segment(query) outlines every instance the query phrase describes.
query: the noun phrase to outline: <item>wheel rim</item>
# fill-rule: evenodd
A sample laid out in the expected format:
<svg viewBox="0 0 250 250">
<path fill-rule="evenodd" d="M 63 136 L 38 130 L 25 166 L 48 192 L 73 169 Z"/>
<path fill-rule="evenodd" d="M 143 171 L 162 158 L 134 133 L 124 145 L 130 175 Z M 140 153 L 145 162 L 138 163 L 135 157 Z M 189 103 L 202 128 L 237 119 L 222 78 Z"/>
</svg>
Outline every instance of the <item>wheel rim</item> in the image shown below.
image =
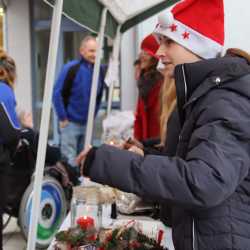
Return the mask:
<svg viewBox="0 0 250 250">
<path fill-rule="evenodd" d="M 64 194 L 62 189 L 60 185 L 53 180 L 49 178 L 43 182 L 41 196 L 41 201 L 40 206 L 38 226 L 37 233 L 37 244 L 40 246 L 48 246 L 61 224 L 65 216 L 66 212 L 66 204 Z M 33 192 L 31 192 L 28 198 L 24 209 L 23 222 L 24 232 L 27 237 L 28 234 L 28 229 L 30 224 L 31 214 L 31 209 Z"/>
</svg>

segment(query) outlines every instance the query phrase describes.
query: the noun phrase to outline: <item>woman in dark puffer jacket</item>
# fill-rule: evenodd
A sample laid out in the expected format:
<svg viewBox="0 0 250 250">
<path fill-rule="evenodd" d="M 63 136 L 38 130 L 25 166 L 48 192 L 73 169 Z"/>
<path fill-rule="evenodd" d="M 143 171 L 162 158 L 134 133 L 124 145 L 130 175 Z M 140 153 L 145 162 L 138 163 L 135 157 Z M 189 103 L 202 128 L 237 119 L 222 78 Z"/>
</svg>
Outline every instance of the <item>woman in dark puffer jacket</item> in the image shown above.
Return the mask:
<svg viewBox="0 0 250 250">
<path fill-rule="evenodd" d="M 223 0 L 202 1 L 196 0 L 184 0 L 177 4 L 171 11 L 160 17 L 156 32 L 159 36 L 161 46 L 158 53 L 166 67 L 170 62 L 175 65 L 174 75 L 176 86 L 177 104 L 181 125 L 181 130 L 176 157 L 159 156 L 149 155 L 142 157 L 136 154 L 106 145 L 83 152 L 81 156 L 84 161 L 83 173 L 94 181 L 116 187 L 127 192 L 132 192 L 140 196 L 146 196 L 154 200 L 163 201 L 172 205 L 172 222 L 174 246 L 176 250 L 249 250 L 250 242 L 250 131 L 250 66 L 248 61 L 241 52 L 239 57 L 233 50 L 226 56 L 222 58 L 216 58 L 221 51 L 224 40 L 223 13 Z M 206 16 L 203 15 L 206 8 Z"/>
</svg>

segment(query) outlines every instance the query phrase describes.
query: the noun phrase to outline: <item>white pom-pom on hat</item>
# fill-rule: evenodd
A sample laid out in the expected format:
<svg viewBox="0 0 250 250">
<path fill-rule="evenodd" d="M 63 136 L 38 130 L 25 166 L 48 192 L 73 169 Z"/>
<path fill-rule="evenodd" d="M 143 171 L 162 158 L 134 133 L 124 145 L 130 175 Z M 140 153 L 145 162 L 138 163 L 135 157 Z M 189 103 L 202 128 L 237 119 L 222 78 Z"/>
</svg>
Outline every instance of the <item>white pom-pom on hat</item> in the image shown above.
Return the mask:
<svg viewBox="0 0 250 250">
<path fill-rule="evenodd" d="M 158 21 L 159 25 L 163 28 L 167 28 L 174 22 L 174 18 L 172 12 L 168 11 L 169 12 L 161 13 L 158 17 Z"/>
</svg>

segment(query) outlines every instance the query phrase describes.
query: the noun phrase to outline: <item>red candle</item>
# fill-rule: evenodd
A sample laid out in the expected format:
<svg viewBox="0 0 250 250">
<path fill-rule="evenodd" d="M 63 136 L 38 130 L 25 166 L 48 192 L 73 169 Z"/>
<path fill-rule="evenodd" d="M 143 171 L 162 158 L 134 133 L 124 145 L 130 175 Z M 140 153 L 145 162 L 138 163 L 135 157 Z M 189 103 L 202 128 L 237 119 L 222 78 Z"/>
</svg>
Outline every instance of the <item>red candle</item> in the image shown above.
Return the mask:
<svg viewBox="0 0 250 250">
<path fill-rule="evenodd" d="M 158 236 L 157 243 L 160 245 L 163 238 L 164 231 L 160 229 L 158 233 Z"/>
<path fill-rule="evenodd" d="M 94 219 L 92 217 L 86 216 L 82 216 L 84 217 L 81 217 L 77 219 L 77 223 L 82 229 L 86 229 L 92 227 L 94 227 Z"/>
</svg>

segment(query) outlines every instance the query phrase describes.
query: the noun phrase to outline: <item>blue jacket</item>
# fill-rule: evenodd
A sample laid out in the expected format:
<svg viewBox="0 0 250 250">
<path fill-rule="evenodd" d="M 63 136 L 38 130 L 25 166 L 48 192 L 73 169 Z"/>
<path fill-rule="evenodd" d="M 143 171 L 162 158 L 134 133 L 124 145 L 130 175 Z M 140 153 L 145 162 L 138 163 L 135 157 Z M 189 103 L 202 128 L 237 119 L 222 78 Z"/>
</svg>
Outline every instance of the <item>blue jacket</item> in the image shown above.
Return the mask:
<svg viewBox="0 0 250 250">
<path fill-rule="evenodd" d="M 53 103 L 58 117 L 60 121 L 67 119 L 70 121 L 84 125 L 86 124 L 88 115 L 88 110 L 90 98 L 92 78 L 94 65 L 88 62 L 82 58 L 81 60 L 77 60 L 71 61 L 64 66 L 58 78 L 54 87 L 53 98 Z M 80 68 L 77 72 L 71 89 L 71 93 L 67 107 L 64 106 L 62 95 L 62 90 L 64 85 L 64 81 L 70 68 L 75 65 L 80 62 L 81 62 Z M 97 94 L 96 113 L 99 108 L 101 100 L 104 84 L 104 71 L 102 66 L 99 77 Z"/>
<path fill-rule="evenodd" d="M 18 119 L 17 116 L 15 108 L 16 108 L 16 102 L 15 98 L 14 93 L 11 87 L 4 82 L 0 80 L 0 118 L 1 116 L 0 123 L 0 144 L 6 146 L 10 149 L 15 148 L 17 144 L 19 139 L 20 129 L 20 124 Z"/>
</svg>

